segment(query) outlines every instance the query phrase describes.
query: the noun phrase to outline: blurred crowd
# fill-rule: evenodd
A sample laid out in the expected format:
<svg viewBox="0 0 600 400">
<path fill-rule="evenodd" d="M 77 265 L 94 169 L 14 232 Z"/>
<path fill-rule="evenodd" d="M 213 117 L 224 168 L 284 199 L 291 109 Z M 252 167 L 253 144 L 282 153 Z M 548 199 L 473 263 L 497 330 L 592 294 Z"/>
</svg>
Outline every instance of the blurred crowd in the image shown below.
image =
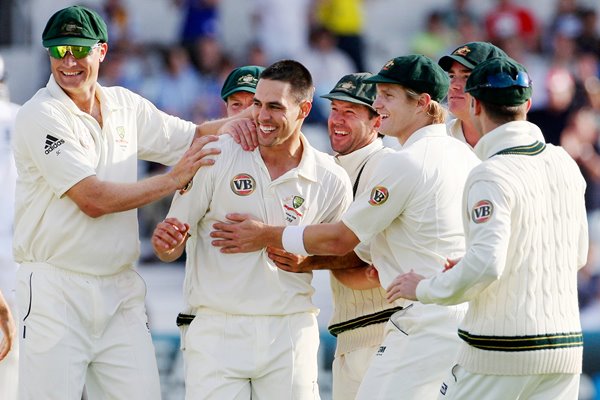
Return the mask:
<svg viewBox="0 0 600 400">
<path fill-rule="evenodd" d="M 125 0 L 106 0 L 99 10 L 108 22 L 110 52 L 100 71 L 102 85 L 121 85 L 141 94 L 167 112 L 198 123 L 223 116 L 225 111 L 220 91 L 224 79 L 232 69 L 241 65 L 266 65 L 283 58 L 293 58 L 305 64 L 313 75 L 316 88 L 315 104 L 307 123 L 324 128 L 329 105 L 317 96 L 329 91 L 343 74 L 365 71 L 365 58 L 369 46 L 364 37 L 365 24 L 378 21 L 365 21 L 366 0 L 255 0 L 249 17 L 252 22 L 252 36 L 244 54 L 229 54 L 222 42 L 222 20 L 218 0 L 171 0 L 182 16 L 178 42 L 165 45 L 139 42 L 135 18 Z M 600 180 L 600 24 L 597 5 L 592 1 L 556 0 L 550 19 L 540 21 L 532 10 L 517 0 L 494 0 L 490 8 L 481 14 L 474 13 L 468 0 L 453 0 L 447 7 L 428 10 L 420 31 L 406 38 L 410 53 L 425 54 L 436 61 L 460 44 L 472 41 L 489 41 L 500 47 L 529 70 L 534 86 L 533 105 L 528 118 L 540 126 L 548 142 L 562 146 L 579 164 L 588 184 L 586 203 L 589 216 L 591 245 L 588 265 L 580 273 L 580 300 L 583 329 L 600 329 Z M 149 237 L 151 228 L 165 215 L 168 204 L 157 204 L 141 209 L 142 237 Z M 145 170 L 149 175 L 162 167 L 148 164 Z M 151 252 L 142 256 L 152 258 Z"/>
</svg>

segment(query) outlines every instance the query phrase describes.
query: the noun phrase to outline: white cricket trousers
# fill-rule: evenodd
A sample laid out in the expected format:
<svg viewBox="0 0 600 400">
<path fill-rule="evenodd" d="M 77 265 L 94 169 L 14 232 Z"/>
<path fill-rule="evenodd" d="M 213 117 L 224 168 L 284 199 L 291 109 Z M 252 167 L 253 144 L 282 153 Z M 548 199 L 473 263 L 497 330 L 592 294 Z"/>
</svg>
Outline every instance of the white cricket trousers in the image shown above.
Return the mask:
<svg viewBox="0 0 600 400">
<path fill-rule="evenodd" d="M 185 369 L 186 400 L 319 400 L 317 355 L 319 343 L 319 335 L 316 318 L 313 313 L 302 313 L 280 316 L 266 316 L 232 315 L 205 309 L 199 309 L 192 311 L 196 316 L 190 325 L 182 327 L 182 345 Z"/>
<path fill-rule="evenodd" d="M 468 372 L 459 365 L 455 365 L 442 383 L 438 400 L 555 400 L 578 400 L 580 374 L 554 374 L 507 376 L 477 374 Z"/>
<path fill-rule="evenodd" d="M 360 387 L 356 399 L 361 400 L 435 400 L 438 396 L 441 383 L 450 368 L 455 364 L 460 342 L 457 332 L 458 326 L 466 312 L 466 304 L 454 306 L 425 305 L 417 302 L 393 314 L 386 325 L 383 342 L 373 359 Z"/>
<path fill-rule="evenodd" d="M 107 399 L 122 400 L 160 400 L 160 389 L 158 372 L 153 345 L 147 323 L 144 301 L 146 289 L 144 281 L 132 268 L 111 276 L 95 276 L 71 272 L 44 264 L 22 264 L 17 273 L 17 297 L 20 319 L 20 363 L 19 398 L 23 400 L 80 400 L 85 383 L 89 400 Z"/>
<path fill-rule="evenodd" d="M 364 376 L 372 360 L 380 346 L 376 345 L 357 349 L 337 356 L 333 361 L 332 370 L 333 379 L 332 384 L 332 400 L 354 400 Z"/>
</svg>

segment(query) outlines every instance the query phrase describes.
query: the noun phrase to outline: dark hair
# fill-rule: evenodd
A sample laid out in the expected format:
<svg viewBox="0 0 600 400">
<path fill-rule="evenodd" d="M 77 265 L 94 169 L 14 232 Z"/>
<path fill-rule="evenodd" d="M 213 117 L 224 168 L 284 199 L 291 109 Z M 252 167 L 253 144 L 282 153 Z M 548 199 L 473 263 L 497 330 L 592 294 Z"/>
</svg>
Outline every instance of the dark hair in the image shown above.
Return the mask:
<svg viewBox="0 0 600 400">
<path fill-rule="evenodd" d="M 300 63 L 294 60 L 280 60 L 266 68 L 261 74 L 259 79 L 266 79 L 280 81 L 289 83 L 291 86 L 292 93 L 298 103 L 306 100 L 311 101 L 312 99 L 314 90 L 312 77 L 307 68 Z"/>
<path fill-rule="evenodd" d="M 525 119 L 526 115 L 526 103 L 514 106 L 500 105 L 493 104 L 485 102 L 481 102 L 486 112 L 488 117 L 494 122 L 498 124 L 504 124 L 513 121 L 518 120 Z"/>
</svg>

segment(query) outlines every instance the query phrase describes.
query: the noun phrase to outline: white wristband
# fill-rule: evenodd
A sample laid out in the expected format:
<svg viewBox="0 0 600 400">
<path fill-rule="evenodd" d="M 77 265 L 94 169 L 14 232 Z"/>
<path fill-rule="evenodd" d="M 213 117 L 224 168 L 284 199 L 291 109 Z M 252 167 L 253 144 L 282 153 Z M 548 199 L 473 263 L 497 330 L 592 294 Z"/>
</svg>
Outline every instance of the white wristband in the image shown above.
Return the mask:
<svg viewBox="0 0 600 400">
<path fill-rule="evenodd" d="M 304 246 L 303 235 L 304 230 L 306 226 L 287 226 L 284 230 L 281 238 L 282 242 L 284 248 L 287 252 L 299 255 L 306 256 L 310 255 L 306 250 Z"/>
</svg>

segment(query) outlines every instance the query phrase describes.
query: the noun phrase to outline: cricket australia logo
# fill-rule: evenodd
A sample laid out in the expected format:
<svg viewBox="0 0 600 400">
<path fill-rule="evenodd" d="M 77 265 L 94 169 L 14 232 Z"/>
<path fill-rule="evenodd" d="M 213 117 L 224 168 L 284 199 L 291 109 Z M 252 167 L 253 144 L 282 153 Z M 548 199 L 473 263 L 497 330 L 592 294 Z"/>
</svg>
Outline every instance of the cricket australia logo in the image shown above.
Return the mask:
<svg viewBox="0 0 600 400">
<path fill-rule="evenodd" d="M 374 206 L 378 206 L 383 204 L 388 200 L 389 196 L 389 194 L 388 189 L 382 186 L 377 186 L 372 189 L 369 201 L 369 205 L 370 204 Z"/>
<path fill-rule="evenodd" d="M 247 74 L 238 78 L 237 83 L 238 85 L 243 86 L 247 85 L 256 86 L 258 79 L 251 74 Z"/>
<path fill-rule="evenodd" d="M 466 56 L 467 54 L 471 52 L 471 51 L 468 46 L 464 46 L 456 50 L 451 54 L 455 55 Z"/>
<path fill-rule="evenodd" d="M 353 82 L 349 81 L 345 81 L 338 85 L 338 88 L 342 90 L 349 91 L 356 89 L 356 85 Z"/>
<path fill-rule="evenodd" d="M 230 185 L 231 188 L 234 193 L 239 196 L 247 196 L 253 193 L 255 189 L 256 185 L 254 178 L 248 174 L 243 173 L 237 175 L 231 180 Z"/>
<path fill-rule="evenodd" d="M 59 139 L 49 134 L 48 134 L 45 139 L 45 145 L 44 147 L 46 156 L 52 152 L 60 146 L 66 142 L 62 139 Z"/>
<path fill-rule="evenodd" d="M 291 223 L 295 221 L 303 216 L 303 211 L 304 207 L 302 207 L 305 203 L 305 199 L 300 196 L 295 195 L 290 198 L 285 199 L 283 205 L 285 212 L 285 218 L 287 222 Z"/>
<path fill-rule="evenodd" d="M 474 223 L 478 224 L 486 222 L 490 219 L 493 213 L 493 205 L 490 201 L 486 200 L 481 200 L 474 205 L 471 214 L 472 219 Z"/>
<path fill-rule="evenodd" d="M 381 68 L 384 70 L 388 70 L 394 66 L 394 59 L 393 59 L 389 61 Z"/>
</svg>

